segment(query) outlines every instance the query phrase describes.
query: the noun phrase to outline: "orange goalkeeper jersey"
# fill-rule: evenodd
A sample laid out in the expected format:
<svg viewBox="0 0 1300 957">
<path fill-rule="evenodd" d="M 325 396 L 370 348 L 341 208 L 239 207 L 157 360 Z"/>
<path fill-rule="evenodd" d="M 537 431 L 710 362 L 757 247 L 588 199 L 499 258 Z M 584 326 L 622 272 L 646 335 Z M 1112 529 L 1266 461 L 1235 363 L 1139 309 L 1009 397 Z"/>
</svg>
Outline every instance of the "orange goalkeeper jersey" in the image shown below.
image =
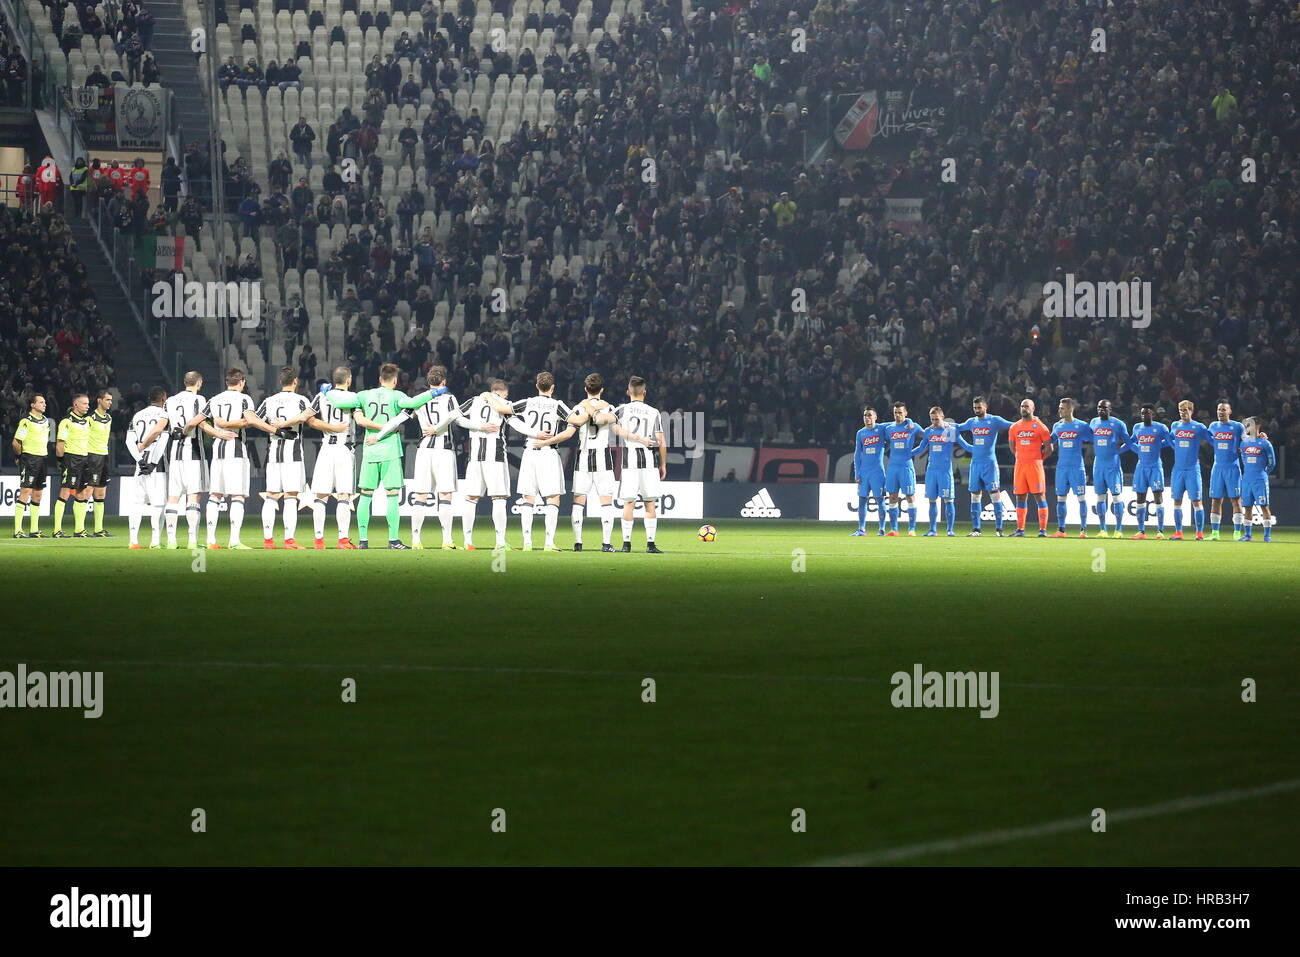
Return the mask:
<svg viewBox="0 0 1300 957">
<path fill-rule="evenodd" d="M 1051 439 L 1051 432 L 1039 418 L 1035 417 L 1027 422 L 1023 420 L 1016 420 L 1008 431 L 1009 441 L 1014 451 L 1016 463 L 1041 463 L 1043 459 L 1042 446 Z"/>
</svg>

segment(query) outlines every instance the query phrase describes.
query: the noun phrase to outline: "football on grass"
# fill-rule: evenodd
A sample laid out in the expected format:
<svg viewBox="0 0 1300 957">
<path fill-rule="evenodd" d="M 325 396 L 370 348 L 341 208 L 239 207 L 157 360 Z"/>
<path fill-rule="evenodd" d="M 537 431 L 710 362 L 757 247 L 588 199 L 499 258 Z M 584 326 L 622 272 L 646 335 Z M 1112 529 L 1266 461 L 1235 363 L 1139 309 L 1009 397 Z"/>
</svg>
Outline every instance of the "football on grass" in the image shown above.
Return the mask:
<svg viewBox="0 0 1300 957">
<path fill-rule="evenodd" d="M 711 525 L 702 525 L 698 531 L 698 536 L 701 541 L 708 542 L 714 541 L 716 537 L 716 529 Z"/>
</svg>

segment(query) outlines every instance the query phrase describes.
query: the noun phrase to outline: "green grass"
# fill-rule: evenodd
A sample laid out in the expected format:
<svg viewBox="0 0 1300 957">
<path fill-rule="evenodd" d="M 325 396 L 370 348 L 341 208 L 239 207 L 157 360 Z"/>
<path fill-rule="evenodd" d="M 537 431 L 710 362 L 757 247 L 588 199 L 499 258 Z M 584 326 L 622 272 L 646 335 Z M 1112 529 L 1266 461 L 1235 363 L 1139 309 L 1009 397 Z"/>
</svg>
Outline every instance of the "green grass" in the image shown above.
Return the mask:
<svg viewBox="0 0 1300 957">
<path fill-rule="evenodd" d="M 1083 822 L 1095 806 L 1111 812 L 1300 778 L 1295 737 L 1299 708 L 1300 534 L 1282 531 L 1273 544 L 995 539 L 849 539 L 847 525 L 722 522 L 716 543 L 697 542 L 693 524 L 665 524 L 662 555 L 507 553 L 500 573 L 491 552 L 203 552 L 200 574 L 189 551 L 127 551 L 121 525 L 109 541 L 0 541 L 0 669 L 103 670 L 104 717 L 87 721 L 74 711 L 0 710 L 0 864 L 795 864 L 1079 817 L 1078 830 L 955 852 L 911 855 L 902 863 L 1282 865 L 1300 862 L 1300 790 L 1123 822 L 1094 835 Z M 999 671 L 1001 715 L 985 721 L 974 710 L 892 708 L 890 676 L 919 662 L 927 669 Z M 1241 703 L 1242 678 L 1258 681 L 1258 703 Z M 791 809 L 807 810 L 808 833 L 791 833 Z M 194 807 L 206 809 L 208 833 L 190 832 Z M 358 702 L 341 703 L 342 679 L 357 680 Z M 641 702 L 642 678 L 657 680 L 657 702 Z M 507 811 L 507 833 L 491 833 L 492 809 Z"/>
</svg>

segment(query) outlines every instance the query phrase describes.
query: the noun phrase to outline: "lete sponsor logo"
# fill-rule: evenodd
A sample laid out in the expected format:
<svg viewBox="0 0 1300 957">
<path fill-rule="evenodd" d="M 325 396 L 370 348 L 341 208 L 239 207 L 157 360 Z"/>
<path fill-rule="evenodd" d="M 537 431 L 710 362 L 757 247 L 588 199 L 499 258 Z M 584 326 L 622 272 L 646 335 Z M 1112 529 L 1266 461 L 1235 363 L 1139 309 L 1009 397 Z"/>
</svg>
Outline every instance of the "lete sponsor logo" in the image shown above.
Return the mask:
<svg viewBox="0 0 1300 957">
<path fill-rule="evenodd" d="M 777 507 L 768 490 L 764 487 L 759 490 L 741 509 L 740 514 L 742 518 L 780 518 L 782 514 L 781 509 Z"/>
</svg>

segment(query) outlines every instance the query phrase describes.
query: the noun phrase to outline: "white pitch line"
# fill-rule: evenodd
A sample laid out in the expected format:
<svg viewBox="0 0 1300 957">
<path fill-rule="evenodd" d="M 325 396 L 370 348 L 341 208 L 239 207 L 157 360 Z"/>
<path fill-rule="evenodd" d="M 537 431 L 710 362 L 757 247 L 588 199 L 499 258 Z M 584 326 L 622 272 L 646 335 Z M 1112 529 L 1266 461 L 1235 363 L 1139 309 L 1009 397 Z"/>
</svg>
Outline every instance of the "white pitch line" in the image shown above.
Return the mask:
<svg viewBox="0 0 1300 957">
<path fill-rule="evenodd" d="M 439 665 L 412 663 L 372 662 L 368 663 L 262 662 L 215 660 L 178 661 L 99 659 L 95 660 L 54 658 L 5 653 L 9 657 L 31 663 L 85 666 L 101 669 L 112 666 L 156 668 L 292 670 L 297 669 L 332 671 L 385 671 L 464 674 L 501 674 L 577 677 L 659 677 L 681 679 L 706 679 L 755 682 L 782 681 L 839 684 L 887 685 L 893 683 L 884 676 L 747 674 L 700 672 L 670 672 L 649 668 L 637 670 L 551 668 L 518 666 Z M 1131 694 L 1135 692 L 1176 693 L 1211 695 L 1235 694 L 1234 689 L 1149 686 L 1072 685 L 1063 683 L 1001 681 L 1001 687 L 1034 690 Z M 1272 691 L 1271 696 L 1300 697 L 1300 692 Z"/>
<path fill-rule="evenodd" d="M 840 867 L 881 865 L 922 857 L 956 852 L 1074 831 L 1085 832 L 1091 827 L 1091 815 L 1081 815 L 1035 825 L 979 832 L 962 837 L 913 844 L 885 850 L 840 856 L 813 862 L 810 866 Z M 1138 807 L 1118 810 L 1107 814 L 1107 824 L 1126 822 L 1254 799 L 1300 790 L 1300 779 L 1293 779 L 1255 787 L 1225 790 Z"/>
</svg>

